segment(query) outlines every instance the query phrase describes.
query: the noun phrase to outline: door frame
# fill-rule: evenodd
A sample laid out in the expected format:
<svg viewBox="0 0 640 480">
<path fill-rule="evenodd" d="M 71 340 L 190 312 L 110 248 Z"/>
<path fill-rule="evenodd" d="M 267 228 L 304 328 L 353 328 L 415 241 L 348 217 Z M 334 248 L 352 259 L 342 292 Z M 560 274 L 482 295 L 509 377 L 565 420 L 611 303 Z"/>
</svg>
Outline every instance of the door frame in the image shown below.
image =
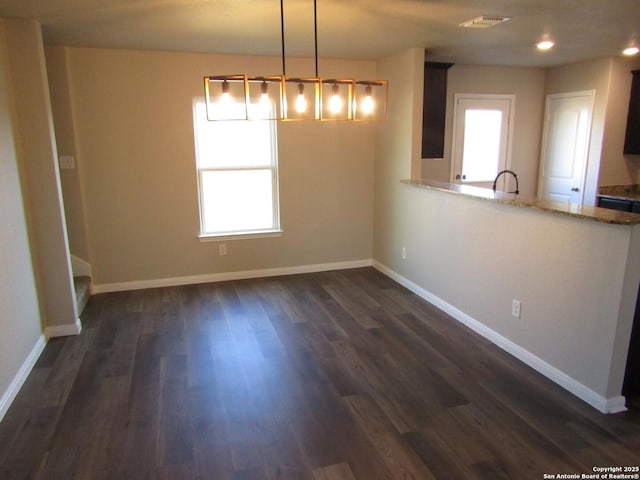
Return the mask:
<svg viewBox="0 0 640 480">
<path fill-rule="evenodd" d="M 544 178 L 546 159 L 546 147 L 548 135 L 549 124 L 548 119 L 549 109 L 549 105 L 552 99 L 585 96 L 589 96 L 589 112 L 588 125 L 589 125 L 586 142 L 586 156 L 583 167 L 581 184 L 578 186 L 580 189 L 580 204 L 584 203 L 585 186 L 587 179 L 587 171 L 590 158 L 594 111 L 596 90 L 594 89 L 576 91 L 551 94 L 547 94 L 545 100 L 545 107 L 543 121 L 543 131 L 540 149 L 540 155 L 537 190 L 537 198 L 542 199 Z"/>
<path fill-rule="evenodd" d="M 507 140 L 505 154 L 505 169 L 511 169 L 511 158 L 515 118 L 516 94 L 496 94 L 474 93 L 455 93 L 454 98 L 452 140 L 452 147 L 450 173 L 450 183 L 464 183 L 460 181 L 456 182 L 455 160 L 457 152 L 456 148 L 457 129 L 458 101 L 466 99 L 489 100 L 509 100 L 509 114 L 507 130 Z M 503 176 L 500 180 L 503 190 L 506 180 L 506 176 Z"/>
</svg>

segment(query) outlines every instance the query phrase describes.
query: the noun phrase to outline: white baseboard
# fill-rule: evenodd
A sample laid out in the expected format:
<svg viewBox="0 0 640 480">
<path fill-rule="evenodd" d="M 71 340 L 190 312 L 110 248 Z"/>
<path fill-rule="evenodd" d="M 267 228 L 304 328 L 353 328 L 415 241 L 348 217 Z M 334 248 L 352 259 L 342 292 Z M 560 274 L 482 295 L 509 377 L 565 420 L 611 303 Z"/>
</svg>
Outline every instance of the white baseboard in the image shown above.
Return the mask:
<svg viewBox="0 0 640 480">
<path fill-rule="evenodd" d="M 103 284 L 93 284 L 92 293 L 102 293 L 164 287 L 203 283 L 207 283 L 255 278 L 297 274 L 367 267 L 372 265 L 372 259 L 361 260 L 286 267 L 209 274 L 145 280 Z"/>
<path fill-rule="evenodd" d="M 72 254 L 70 254 L 71 260 L 72 271 L 74 276 L 85 276 L 92 277 L 92 269 L 90 264 L 86 261 Z"/>
<path fill-rule="evenodd" d="M 603 413 L 618 413 L 626 410 L 625 403 L 625 397 L 619 396 L 608 398 L 602 396 L 565 373 L 526 350 L 455 307 L 379 262 L 374 260 L 371 265 L 378 270 L 399 283 L 474 331 L 567 390 L 596 409 Z"/>
<path fill-rule="evenodd" d="M 81 333 L 82 327 L 80 319 L 76 319 L 76 323 L 72 324 L 59 325 L 53 326 L 49 326 L 45 328 L 44 335 L 48 338 L 77 335 Z"/>
<path fill-rule="evenodd" d="M 626 405 L 626 398 L 621 395 L 619 396 L 606 399 L 606 404 L 604 409 L 602 409 L 595 407 L 604 413 L 613 413 L 611 414 L 623 412 L 627 410 Z M 603 396 L 599 398 L 604 398 Z"/>
<path fill-rule="evenodd" d="M 7 389 L 0 398 L 0 421 L 3 419 L 8 410 L 38 359 L 46 344 L 46 339 L 45 335 L 41 335 L 36 342 L 31 351 L 23 363 Z"/>
</svg>

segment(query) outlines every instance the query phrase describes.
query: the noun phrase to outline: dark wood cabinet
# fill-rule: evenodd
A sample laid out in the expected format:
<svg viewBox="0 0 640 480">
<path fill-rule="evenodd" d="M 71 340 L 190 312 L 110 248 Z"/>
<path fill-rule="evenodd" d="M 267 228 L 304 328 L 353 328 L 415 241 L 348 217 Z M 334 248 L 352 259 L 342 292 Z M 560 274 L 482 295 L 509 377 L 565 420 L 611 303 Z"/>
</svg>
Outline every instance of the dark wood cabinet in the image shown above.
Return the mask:
<svg viewBox="0 0 640 480">
<path fill-rule="evenodd" d="M 616 210 L 629 212 L 633 211 L 634 203 L 640 203 L 638 202 L 634 202 L 630 200 L 626 200 L 617 198 L 613 198 L 604 196 L 598 196 L 598 207 L 611 209 Z"/>
<path fill-rule="evenodd" d="M 635 70 L 631 72 L 633 76 L 628 112 L 626 130 L 624 149 L 624 154 L 640 155 L 640 70 Z"/>
<path fill-rule="evenodd" d="M 422 141 L 422 158 L 442 158 L 444 155 L 444 137 L 446 106 L 447 80 L 447 71 L 453 64 L 448 63 L 430 62 L 425 62 L 424 67 L 423 108 Z"/>
</svg>

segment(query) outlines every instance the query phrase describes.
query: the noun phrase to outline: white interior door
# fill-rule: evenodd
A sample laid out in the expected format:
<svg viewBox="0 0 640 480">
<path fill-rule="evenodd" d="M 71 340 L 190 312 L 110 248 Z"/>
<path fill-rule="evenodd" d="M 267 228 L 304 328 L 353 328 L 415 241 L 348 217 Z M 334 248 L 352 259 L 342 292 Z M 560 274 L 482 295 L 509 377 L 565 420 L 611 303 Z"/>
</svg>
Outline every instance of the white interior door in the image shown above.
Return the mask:
<svg viewBox="0 0 640 480">
<path fill-rule="evenodd" d="M 561 94 L 548 95 L 546 99 L 546 108 L 541 155 L 538 196 L 542 199 L 564 201 L 575 203 L 583 203 L 585 176 L 589 147 L 595 90 L 586 91 Z"/>
<path fill-rule="evenodd" d="M 512 111 L 515 101 L 514 95 L 491 95 L 455 94 L 455 102 L 451 182 L 491 188 L 494 180 L 499 172 L 509 167 L 510 142 L 512 129 Z M 498 190 L 504 190 L 504 182 L 506 177 L 502 176 L 498 185 Z"/>
</svg>

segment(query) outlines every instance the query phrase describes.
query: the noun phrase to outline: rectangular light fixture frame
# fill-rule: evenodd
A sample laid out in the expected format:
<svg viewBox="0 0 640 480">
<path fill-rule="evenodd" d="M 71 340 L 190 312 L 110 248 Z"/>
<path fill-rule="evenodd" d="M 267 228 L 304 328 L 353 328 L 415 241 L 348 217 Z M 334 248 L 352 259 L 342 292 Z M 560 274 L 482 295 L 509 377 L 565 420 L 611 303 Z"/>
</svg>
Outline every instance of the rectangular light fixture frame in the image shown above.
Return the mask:
<svg viewBox="0 0 640 480">
<path fill-rule="evenodd" d="M 204 78 L 205 101 L 208 120 L 248 120 L 248 79 L 247 75 L 241 74 L 234 75 L 228 75 L 208 76 Z M 232 113 L 227 105 L 232 103 L 234 105 Z"/>
<path fill-rule="evenodd" d="M 388 80 L 356 80 L 344 78 L 324 79 L 316 77 L 300 78 L 281 75 L 249 76 L 242 74 L 204 76 L 205 100 L 208 120 L 268 120 L 291 121 L 386 121 L 388 111 Z M 329 106 L 334 90 L 338 90 L 342 103 L 342 108 L 339 113 L 332 112 Z M 306 104 L 306 111 L 296 110 L 296 98 L 302 90 Z M 260 100 L 265 90 L 270 100 L 267 108 Z M 367 110 L 367 103 L 371 110 Z"/>
<path fill-rule="evenodd" d="M 354 81 L 355 85 L 353 107 L 353 121 L 367 121 L 382 122 L 387 120 L 388 110 L 388 80 L 363 80 L 361 81 Z M 368 105 L 373 109 L 368 112 Z"/>
<path fill-rule="evenodd" d="M 282 118 L 283 121 L 299 121 L 320 120 L 321 116 L 322 96 L 321 79 L 316 77 L 302 78 L 293 78 L 285 77 L 284 88 L 284 114 Z M 298 111 L 296 107 L 296 101 L 301 92 L 306 103 L 306 109 L 303 111 Z"/>
<path fill-rule="evenodd" d="M 323 79 L 321 83 L 321 121 L 330 121 L 353 120 L 353 114 L 355 81 L 352 79 L 346 79 Z M 337 94 L 337 101 L 332 97 Z M 338 111 L 333 110 L 339 107 Z"/>
<path fill-rule="evenodd" d="M 258 76 L 248 77 L 247 86 L 248 90 L 247 94 L 248 102 L 248 120 L 281 120 L 284 116 L 285 107 L 284 98 L 285 79 L 283 75 L 268 75 L 266 76 Z M 263 94 L 267 95 L 269 104 L 265 105 Z"/>
</svg>

